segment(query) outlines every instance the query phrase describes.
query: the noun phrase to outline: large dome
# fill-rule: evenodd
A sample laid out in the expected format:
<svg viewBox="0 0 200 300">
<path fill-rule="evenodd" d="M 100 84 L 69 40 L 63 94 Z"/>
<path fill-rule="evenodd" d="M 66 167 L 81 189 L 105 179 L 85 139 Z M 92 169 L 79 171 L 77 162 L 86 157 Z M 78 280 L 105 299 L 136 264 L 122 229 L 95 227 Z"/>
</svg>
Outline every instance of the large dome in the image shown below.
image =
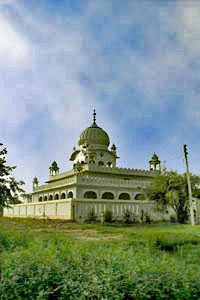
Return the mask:
<svg viewBox="0 0 200 300">
<path fill-rule="evenodd" d="M 81 134 L 79 140 L 78 144 L 81 145 L 85 144 L 89 146 L 92 145 L 103 145 L 108 147 L 110 143 L 109 137 L 108 135 L 102 128 L 98 127 L 94 118 L 94 121 L 92 125 L 84 130 Z"/>
<path fill-rule="evenodd" d="M 81 145 L 85 144 L 88 145 L 104 145 L 108 147 L 110 143 L 109 137 L 107 133 L 101 128 L 99 127 L 94 123 L 89 127 L 87 128 L 81 133 L 78 144 Z"/>
</svg>

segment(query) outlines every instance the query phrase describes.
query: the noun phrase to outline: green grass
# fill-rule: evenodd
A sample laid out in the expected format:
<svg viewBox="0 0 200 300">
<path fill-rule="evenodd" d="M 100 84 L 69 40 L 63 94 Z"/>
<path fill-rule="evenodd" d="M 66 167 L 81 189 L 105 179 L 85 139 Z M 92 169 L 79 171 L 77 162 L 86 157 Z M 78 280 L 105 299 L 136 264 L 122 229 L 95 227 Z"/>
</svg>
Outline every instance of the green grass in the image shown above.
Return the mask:
<svg viewBox="0 0 200 300">
<path fill-rule="evenodd" d="M 92 224 L 85 224 L 69 223 L 62 221 L 14 219 L 0 218 L 0 262 L 1 268 L 0 291 L 0 299 L 78 299 L 156 299 L 200 299 L 200 226 L 192 227 L 188 225 L 173 225 L 168 224 L 124 226 Z"/>
</svg>

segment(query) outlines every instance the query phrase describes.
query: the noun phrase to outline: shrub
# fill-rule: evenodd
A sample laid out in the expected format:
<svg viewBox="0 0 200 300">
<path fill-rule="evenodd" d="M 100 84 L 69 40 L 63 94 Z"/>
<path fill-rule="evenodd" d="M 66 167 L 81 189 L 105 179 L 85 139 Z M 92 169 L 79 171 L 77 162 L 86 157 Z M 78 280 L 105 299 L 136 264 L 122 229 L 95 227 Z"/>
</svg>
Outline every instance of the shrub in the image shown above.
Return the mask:
<svg viewBox="0 0 200 300">
<path fill-rule="evenodd" d="M 127 208 L 124 212 L 123 216 L 123 220 L 125 224 L 137 223 L 138 221 L 137 216 L 129 210 Z"/>
<path fill-rule="evenodd" d="M 88 221 L 96 221 L 97 217 L 97 216 L 93 207 L 92 207 L 88 213 Z"/>
<path fill-rule="evenodd" d="M 109 222 L 108 223 L 112 221 L 112 211 L 107 209 L 104 214 L 104 218 L 105 222 Z"/>
<path fill-rule="evenodd" d="M 144 210 L 142 210 L 141 213 L 141 218 L 140 219 L 142 223 L 151 223 L 151 219 L 149 214 L 144 212 Z"/>
<path fill-rule="evenodd" d="M 151 220 L 150 215 L 146 214 L 145 215 L 145 223 L 151 223 Z"/>
</svg>

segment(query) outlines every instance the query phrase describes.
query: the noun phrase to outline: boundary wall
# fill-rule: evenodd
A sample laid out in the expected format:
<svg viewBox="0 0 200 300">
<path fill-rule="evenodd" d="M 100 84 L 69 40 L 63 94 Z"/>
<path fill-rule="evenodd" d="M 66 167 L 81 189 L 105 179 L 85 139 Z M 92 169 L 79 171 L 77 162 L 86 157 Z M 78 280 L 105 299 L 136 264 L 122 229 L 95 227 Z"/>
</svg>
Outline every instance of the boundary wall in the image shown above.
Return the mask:
<svg viewBox="0 0 200 300">
<path fill-rule="evenodd" d="M 36 218 L 42 218 L 46 217 L 52 219 L 79 220 L 83 220 L 88 219 L 88 214 L 92 209 L 97 216 L 97 219 L 100 219 L 103 214 L 109 209 L 112 213 L 113 219 L 119 220 L 122 219 L 125 211 L 128 210 L 140 219 L 143 216 L 148 215 L 151 220 L 158 220 L 169 219 L 169 215 L 166 215 L 158 212 L 155 207 L 155 203 L 153 201 L 129 200 L 120 200 L 94 199 L 65 199 L 63 200 L 51 201 L 27 203 L 13 205 L 9 208 L 4 208 L 3 216 L 8 217 Z"/>
<path fill-rule="evenodd" d="M 12 217 L 33 218 L 41 218 L 46 216 L 47 218 L 54 219 L 63 219 L 70 220 L 71 218 L 71 199 L 66 199 L 64 200 L 54 201 L 36 202 L 19 204 L 13 205 L 12 204 L 10 208 L 4 208 L 3 212 L 3 216 L 8 217 Z"/>
</svg>

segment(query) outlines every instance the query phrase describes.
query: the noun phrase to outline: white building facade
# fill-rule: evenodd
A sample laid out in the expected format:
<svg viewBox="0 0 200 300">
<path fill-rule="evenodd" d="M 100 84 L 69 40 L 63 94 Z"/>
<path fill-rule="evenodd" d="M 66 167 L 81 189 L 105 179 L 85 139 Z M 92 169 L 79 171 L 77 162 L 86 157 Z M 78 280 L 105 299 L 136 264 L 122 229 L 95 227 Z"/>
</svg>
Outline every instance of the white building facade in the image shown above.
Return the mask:
<svg viewBox="0 0 200 300">
<path fill-rule="evenodd" d="M 108 210 L 112 212 L 113 219 L 122 219 L 125 211 L 129 211 L 140 218 L 144 215 L 148 215 L 152 219 L 159 219 L 167 217 L 160 214 L 156 211 L 154 202 L 146 200 L 143 192 L 149 185 L 153 177 L 157 175 L 160 169 L 160 162 L 155 152 L 149 163 L 150 167 L 149 170 L 143 170 L 120 168 L 117 167 L 117 147 L 113 144 L 109 149 L 110 141 L 108 134 L 96 124 L 96 114 L 94 110 L 92 125 L 84 130 L 81 134 L 79 139 L 77 148 L 74 148 L 70 159 L 73 164 L 72 170 L 63 173 L 59 173 L 59 168 L 55 160 L 50 167 L 50 176 L 48 181 L 44 185 L 40 185 L 36 176 L 33 181 L 33 186 L 32 199 L 31 203 L 26 203 L 15 205 L 8 209 L 4 209 L 4 215 L 12 217 L 39 217 L 44 216 L 57 219 L 70 219 L 83 220 L 87 219 L 92 209 L 96 213 L 97 219 L 101 218 Z"/>
</svg>

